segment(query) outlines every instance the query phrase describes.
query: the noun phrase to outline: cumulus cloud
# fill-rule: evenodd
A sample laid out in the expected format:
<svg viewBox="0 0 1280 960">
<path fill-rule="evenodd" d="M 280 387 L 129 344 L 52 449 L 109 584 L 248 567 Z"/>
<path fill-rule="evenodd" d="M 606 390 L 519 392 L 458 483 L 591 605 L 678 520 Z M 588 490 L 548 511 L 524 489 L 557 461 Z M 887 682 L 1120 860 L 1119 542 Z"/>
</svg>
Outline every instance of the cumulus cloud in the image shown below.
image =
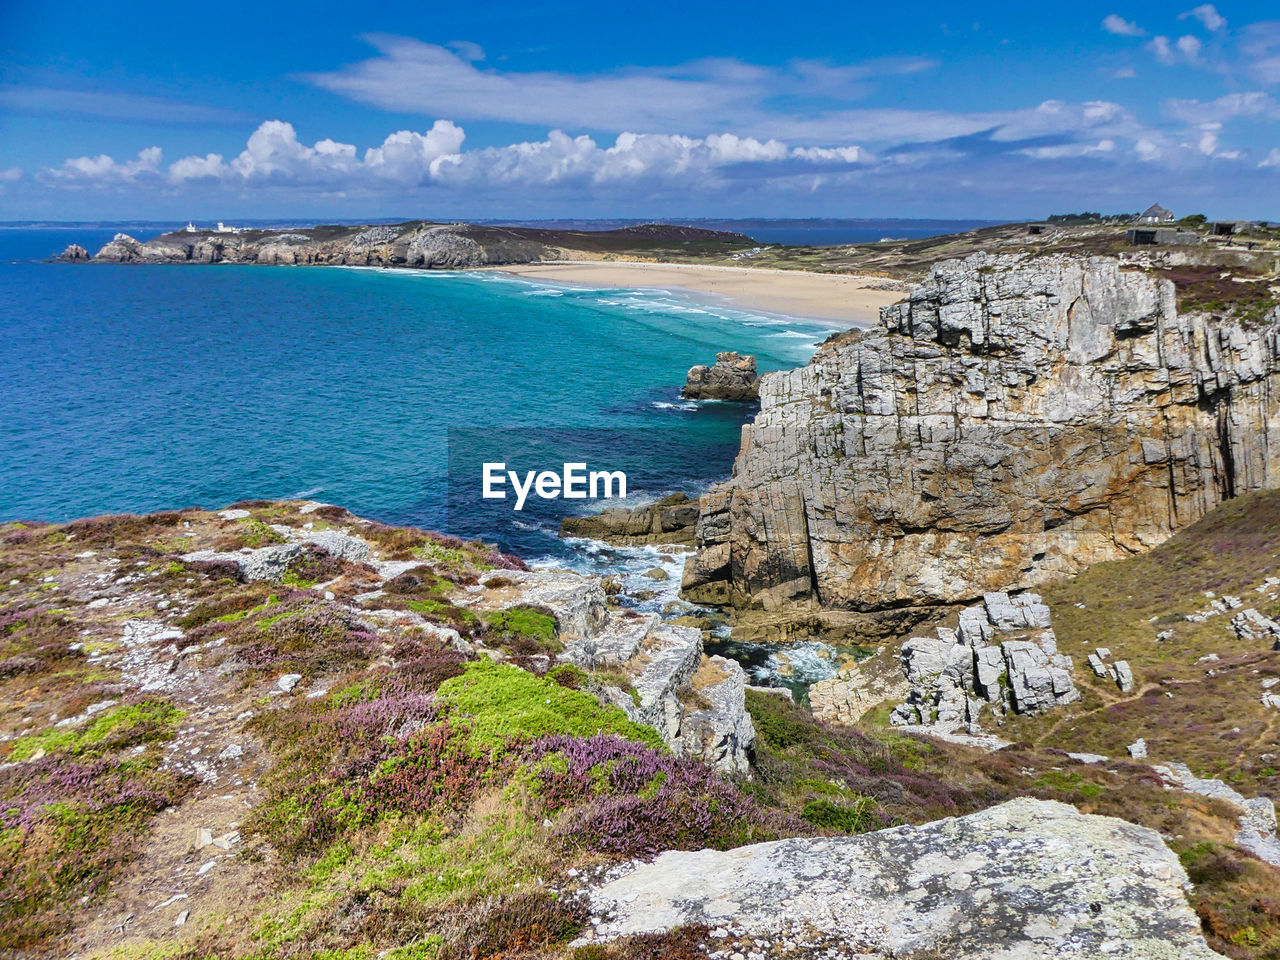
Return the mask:
<svg viewBox="0 0 1280 960">
<path fill-rule="evenodd" d="M 1107 32 L 1113 35 L 1128 37 L 1141 37 L 1146 35 L 1146 31 L 1135 23 L 1127 20 L 1116 14 L 1109 14 L 1102 20 L 1102 28 Z"/>
<path fill-rule="evenodd" d="M 813 191 L 893 173 L 910 176 L 949 170 L 971 177 L 981 164 L 1068 165 L 1072 160 L 1112 164 L 1157 163 L 1171 170 L 1242 157 L 1240 151 L 1223 146 L 1231 118 L 1280 116 L 1280 106 L 1265 92 L 1231 94 L 1212 101 L 1170 100 L 1164 113 L 1183 125 L 1181 133 L 1146 126 L 1126 106 L 1110 101 L 1048 101 L 1023 109 L 970 113 L 876 109 L 844 111 L 822 118 L 799 118 L 800 137 L 717 131 L 698 136 L 625 130 L 608 139 L 556 128 L 543 137 L 467 150 L 465 129 L 451 120 L 437 118 L 427 130 L 396 130 L 366 149 L 328 137 L 309 142 L 290 122 L 270 119 L 253 130 L 239 154 L 204 153 L 181 157 L 164 168 L 159 146 L 145 149 L 133 160 L 119 162 L 107 155 L 71 158 L 37 175 L 41 183 L 65 186 L 148 184 L 175 196 L 187 191 L 295 190 L 299 196 L 402 197 L 421 190 L 461 198 L 543 195 L 541 190 L 568 191 L 584 196 L 695 196 L 742 189 Z M 884 148 L 850 140 L 864 130 Z M 823 130 L 840 132 L 827 140 L 812 135 Z"/>
<path fill-rule="evenodd" d="M 1180 15 L 1178 19 L 1196 18 L 1208 30 L 1214 32 L 1223 30 L 1227 24 L 1227 20 L 1222 16 L 1212 4 L 1202 4 Z"/>
<path fill-rule="evenodd" d="M 251 134 L 243 151 L 228 161 L 218 152 L 179 158 L 162 171 L 159 147 L 142 151 L 138 160 L 120 164 L 109 156 L 73 158 L 44 173 L 48 183 L 105 184 L 151 179 L 174 187 L 209 181 L 232 185 L 288 186 L 377 191 L 395 187 L 578 184 L 625 182 L 712 183 L 720 177 L 733 177 L 734 168 L 756 168 L 778 177 L 795 175 L 795 168 L 844 167 L 869 162 L 872 155 L 859 146 L 791 147 L 779 140 L 720 133 L 699 137 L 665 134 L 620 133 L 611 145 L 600 145 L 593 137 L 552 130 L 545 139 L 464 152 L 465 130 L 450 120 L 438 120 L 424 133 L 401 129 L 360 154 L 355 145 L 324 138 L 310 145 L 300 140 L 292 124 L 278 120 L 264 122 Z"/>
<path fill-rule="evenodd" d="M 466 136 L 463 129 L 449 120 L 437 120 L 426 134 L 421 134 L 407 130 L 398 131 L 388 136 L 380 147 L 370 148 L 365 153 L 364 166 L 377 176 L 406 183 L 421 182 L 435 175 L 441 163 L 450 161 L 461 149 Z"/>
<path fill-rule="evenodd" d="M 140 151 L 135 161 L 118 162 L 108 155 L 102 154 L 95 157 L 85 156 L 67 159 L 58 167 L 45 169 L 42 175 L 46 181 L 71 185 L 92 184 L 100 185 L 130 183 L 158 173 L 162 159 L 162 149 L 156 145 Z"/>
</svg>

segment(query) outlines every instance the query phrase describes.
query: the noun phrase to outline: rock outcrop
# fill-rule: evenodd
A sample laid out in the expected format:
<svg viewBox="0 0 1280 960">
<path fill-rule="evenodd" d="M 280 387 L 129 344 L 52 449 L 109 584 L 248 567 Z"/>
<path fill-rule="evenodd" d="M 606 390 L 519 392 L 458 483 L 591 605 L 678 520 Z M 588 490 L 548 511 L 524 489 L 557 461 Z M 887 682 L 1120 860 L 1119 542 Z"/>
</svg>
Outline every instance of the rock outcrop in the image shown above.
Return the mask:
<svg viewBox="0 0 1280 960">
<path fill-rule="evenodd" d="M 747 355 L 740 355 L 736 352 L 719 352 L 714 366 L 696 365 L 689 370 L 680 395 L 687 399 L 710 399 L 747 402 L 755 402 L 759 396 L 759 378 L 756 371 L 756 357 Z"/>
<path fill-rule="evenodd" d="M 811 710 L 815 718 L 829 722 L 845 724 L 854 724 L 880 703 L 905 700 L 911 694 L 911 687 L 898 667 L 875 670 L 890 656 L 882 646 L 868 660 L 840 670 L 835 677 L 813 683 L 808 690 Z"/>
<path fill-rule="evenodd" d="M 1261 614 L 1254 608 L 1250 607 L 1243 610 L 1232 618 L 1230 624 L 1237 637 L 1242 640 L 1259 645 L 1270 644 L 1273 650 L 1280 650 L 1280 625 L 1276 621 Z"/>
<path fill-rule="evenodd" d="M 67 262 L 81 262 L 88 261 L 90 257 L 87 251 L 84 247 L 77 244 L 70 244 L 64 250 L 56 259 Z"/>
<path fill-rule="evenodd" d="M 933 637 L 913 637 L 902 644 L 901 663 L 910 689 L 906 702 L 896 708 L 889 719 L 895 724 L 934 725 L 953 730 L 962 725 L 975 732 L 983 709 L 988 706 L 997 718 L 1007 713 L 1033 715 L 1079 699 L 1080 695 L 1073 682 L 1071 659 L 1059 652 L 1051 626 L 1050 611 L 1038 595 L 1028 593 L 1011 598 L 1006 592 L 987 593 L 982 604 L 962 609 L 956 629 L 937 627 Z"/>
<path fill-rule="evenodd" d="M 548 609 L 555 615 L 564 650 L 559 659 L 587 670 L 616 669 L 630 683 L 630 691 L 615 686 L 605 691 L 606 698 L 637 722 L 654 727 L 677 755 L 697 756 L 724 774 L 743 776 L 749 775 L 749 754 L 755 739 L 754 727 L 745 706 L 746 674 L 737 662 L 704 654 L 701 630 L 664 621 L 658 615 L 609 610 L 600 581 L 558 571 L 502 572 L 481 580 L 482 584 L 494 577 L 513 582 L 520 589 L 520 602 Z"/>
<path fill-rule="evenodd" d="M 690 600 L 774 606 L 800 601 L 856 610 L 965 602 L 991 589 L 1028 587 L 1155 546 L 1226 498 L 1280 483 L 1280 315 L 1255 324 L 1178 311 L 1173 285 L 1105 258 L 980 256 L 939 264 L 905 302 L 883 309 L 880 330 L 831 338 L 806 367 L 770 375 L 761 381 L 761 412 L 744 431 L 732 478 L 702 497 L 697 558 L 686 566 L 684 588 Z"/>
<path fill-rule="evenodd" d="M 1240 828 L 1234 841 L 1262 860 L 1280 868 L 1280 839 L 1277 835 L 1277 819 L 1275 805 L 1269 797 L 1246 798 L 1222 780 L 1196 777 L 1185 764 L 1172 763 L 1153 767 L 1165 780 L 1186 791 L 1226 802 L 1237 809 L 1240 815 Z"/>
<path fill-rule="evenodd" d="M 580 537 L 598 540 L 617 545 L 675 544 L 693 545 L 698 516 L 698 502 L 681 493 L 676 493 L 649 504 L 630 509 L 624 508 L 608 509 L 598 514 L 582 517 L 567 517 L 561 521 L 560 536 L 565 537 Z"/>
<path fill-rule="evenodd" d="M 1080 960 L 1211 960 L 1218 956 L 1204 943 L 1198 919 L 1183 895 L 1188 884 L 1183 868 L 1155 831 L 1113 818 L 1081 814 L 1067 804 L 1021 798 L 966 817 L 848 837 L 781 840 L 727 851 L 666 852 L 649 864 L 633 864 L 589 893 L 594 924 L 581 941 L 601 942 L 632 934 L 663 932 L 688 924 L 709 926 L 713 937 L 746 938 L 767 958 L 944 956 L 958 960 L 1070 957 Z"/>
<path fill-rule="evenodd" d="M 93 259 L 120 262 L 132 262 L 144 259 L 143 244 L 134 238 L 124 233 L 116 233 L 112 240 L 101 247 Z"/>
</svg>

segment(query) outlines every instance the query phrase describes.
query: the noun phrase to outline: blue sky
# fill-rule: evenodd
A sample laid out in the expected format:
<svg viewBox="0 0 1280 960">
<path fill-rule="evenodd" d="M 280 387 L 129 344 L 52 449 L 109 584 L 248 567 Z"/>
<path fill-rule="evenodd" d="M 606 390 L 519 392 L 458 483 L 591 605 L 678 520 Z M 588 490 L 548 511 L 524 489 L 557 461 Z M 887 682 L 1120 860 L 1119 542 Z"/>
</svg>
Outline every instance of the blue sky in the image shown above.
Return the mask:
<svg viewBox="0 0 1280 960">
<path fill-rule="evenodd" d="M 921 3 L 569 3 L 224 3 L 203 7 L 8 0 L 0 6 L 0 219 L 331 217 L 789 216 L 1022 218 L 1076 209 L 1135 210 L 1157 200 L 1179 212 L 1280 220 L 1280 9 L 1260 3 L 1083 2 L 1065 5 Z"/>
</svg>

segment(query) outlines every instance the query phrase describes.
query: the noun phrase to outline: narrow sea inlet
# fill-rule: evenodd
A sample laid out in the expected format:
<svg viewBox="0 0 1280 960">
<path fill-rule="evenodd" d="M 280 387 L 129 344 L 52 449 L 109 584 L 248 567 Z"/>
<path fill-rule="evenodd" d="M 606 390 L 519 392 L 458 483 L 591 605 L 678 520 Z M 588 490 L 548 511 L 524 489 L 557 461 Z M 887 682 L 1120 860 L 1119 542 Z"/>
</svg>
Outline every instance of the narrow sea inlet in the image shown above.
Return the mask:
<svg viewBox="0 0 1280 960">
<path fill-rule="evenodd" d="M 693 493 L 728 474 L 748 407 L 679 399 L 686 370 L 728 348 L 756 355 L 762 372 L 803 363 L 830 330 L 818 324 L 751 312 L 660 290 L 583 288 L 528 281 L 497 274 L 336 268 L 75 266 L 40 262 L 72 240 L 93 244 L 109 239 L 109 231 L 9 230 L 0 238 L 0 519 L 60 520 L 92 514 L 227 504 L 245 498 L 313 497 L 392 524 L 413 524 L 492 541 L 525 557 L 583 561 L 583 551 L 557 539 L 558 510 L 586 509 L 580 500 L 522 513 L 480 510 L 480 476 L 475 477 L 475 512 L 445 493 L 450 432 L 490 439 L 539 436 L 546 451 L 563 435 L 566 459 L 585 446 L 597 466 L 627 470 L 633 501 L 677 490 Z"/>
</svg>

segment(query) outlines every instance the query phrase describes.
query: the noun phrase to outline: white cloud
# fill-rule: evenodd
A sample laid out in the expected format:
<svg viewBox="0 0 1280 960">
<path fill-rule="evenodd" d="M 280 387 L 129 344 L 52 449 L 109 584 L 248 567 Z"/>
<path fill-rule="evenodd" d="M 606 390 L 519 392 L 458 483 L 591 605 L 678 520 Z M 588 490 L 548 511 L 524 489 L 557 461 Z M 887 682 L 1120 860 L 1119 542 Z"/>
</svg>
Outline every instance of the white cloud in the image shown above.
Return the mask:
<svg viewBox="0 0 1280 960">
<path fill-rule="evenodd" d="M 340 143 L 330 139 L 322 139 L 310 147 L 301 143 L 292 124 L 276 120 L 262 123 L 249 138 L 245 149 L 228 166 L 246 180 L 278 180 L 296 182 L 317 182 L 339 179 L 355 170 L 359 164 L 354 145 Z"/>
<path fill-rule="evenodd" d="M 1274 167 L 1280 167 L 1280 148 L 1273 148 L 1264 160 L 1259 163 L 1259 167 L 1263 168 Z"/>
<path fill-rule="evenodd" d="M 207 125 L 245 122 L 245 115 L 237 111 L 217 108 L 112 90 L 84 90 L 4 84 L 0 86 L 0 109 L 20 113 L 61 117 L 75 116 L 109 120 L 138 121 L 178 125 Z"/>
<path fill-rule="evenodd" d="M 169 179 L 175 183 L 181 183 L 188 180 L 223 177 L 230 168 L 224 163 L 222 155 L 214 153 L 210 153 L 203 157 L 193 156 L 182 158 L 170 165 L 168 172 Z"/>
<path fill-rule="evenodd" d="M 80 184 L 117 184 L 130 183 L 158 172 L 162 158 L 161 147 L 153 146 L 140 150 L 137 160 L 118 163 L 110 155 L 102 154 L 95 157 L 86 156 L 66 159 L 58 168 L 48 168 L 42 172 L 42 178 L 50 182 L 59 182 L 71 185 Z"/>
<path fill-rule="evenodd" d="M 17 166 L 12 168 L 0 169 L 0 181 L 5 183 L 16 182 L 22 178 L 23 170 Z"/>
<path fill-rule="evenodd" d="M 1108 75 L 1113 79 L 1121 80 L 1122 79 L 1135 79 L 1138 73 L 1131 67 L 1124 67 L 1111 70 Z"/>
<path fill-rule="evenodd" d="M 1189 99 L 1177 99 L 1164 102 L 1164 108 L 1171 116 L 1190 124 L 1197 124 L 1239 117 L 1268 117 L 1280 121 L 1280 104 L 1263 91 L 1228 94 L 1211 101 L 1204 101 Z"/>
<path fill-rule="evenodd" d="M 393 112 L 519 123 L 535 126 L 646 133 L 724 131 L 769 136 L 772 124 L 795 112 L 764 106 L 771 98 L 793 96 L 829 99 L 828 113 L 862 97 L 876 79 L 917 73 L 935 66 L 934 61 L 921 57 L 887 58 L 854 64 L 836 64 L 811 60 L 793 60 L 780 67 L 762 67 L 733 59 L 712 58 L 666 67 L 628 68 L 592 75 L 552 71 L 510 71 L 477 63 L 478 48 L 460 42 L 442 46 L 402 37 L 375 35 L 366 38 L 378 51 L 372 58 L 341 69 L 307 77 L 320 87 L 353 100 Z"/>
<path fill-rule="evenodd" d="M 1191 35 L 1185 35 L 1176 40 L 1176 46 L 1179 52 L 1183 54 L 1189 61 L 1195 61 L 1199 59 L 1202 47 L 1201 41 L 1197 38 Z"/>
<path fill-rule="evenodd" d="M 1225 28 L 1227 21 L 1212 4 L 1202 4 L 1180 15 L 1178 19 L 1194 18 L 1200 21 L 1203 26 L 1209 31 L 1216 32 Z"/>
<path fill-rule="evenodd" d="M 485 52 L 481 46 L 471 41 L 462 40 L 449 42 L 447 46 L 463 58 L 473 62 L 485 60 Z"/>
<path fill-rule="evenodd" d="M 1137 141 L 1134 146 L 1134 152 L 1142 161 L 1151 161 L 1159 159 L 1163 155 L 1163 151 L 1157 143 L 1148 138 L 1142 138 Z"/>
<path fill-rule="evenodd" d="M 1072 144 L 1033 148 L 1029 148 L 1021 152 L 1026 155 L 1034 158 L 1047 160 L 1109 155 L 1116 150 L 1116 141 L 1108 138 L 1094 143 Z"/>
<path fill-rule="evenodd" d="M 1160 62 L 1166 65 L 1174 65 L 1182 61 L 1194 63 L 1199 60 L 1202 47 L 1201 40 L 1191 35 L 1184 35 L 1171 42 L 1169 37 L 1162 35 L 1158 35 L 1148 42 L 1147 46 Z"/>
<path fill-rule="evenodd" d="M 465 138 L 464 129 L 447 120 L 437 120 L 425 135 L 404 129 L 389 135 L 380 147 L 370 148 L 365 152 L 364 167 L 376 175 L 387 179 L 408 183 L 421 182 L 433 176 L 441 162 L 448 161 L 460 151 Z"/>
<path fill-rule="evenodd" d="M 1130 37 L 1140 37 L 1146 35 L 1146 31 L 1135 23 L 1127 20 L 1116 14 L 1110 14 L 1102 20 L 1102 28 L 1111 35 Z"/>
<path fill-rule="evenodd" d="M 1280 21 L 1259 22 L 1248 26 L 1245 30 L 1241 46 L 1243 58 L 1254 77 L 1264 84 L 1280 84 Z"/>
</svg>

